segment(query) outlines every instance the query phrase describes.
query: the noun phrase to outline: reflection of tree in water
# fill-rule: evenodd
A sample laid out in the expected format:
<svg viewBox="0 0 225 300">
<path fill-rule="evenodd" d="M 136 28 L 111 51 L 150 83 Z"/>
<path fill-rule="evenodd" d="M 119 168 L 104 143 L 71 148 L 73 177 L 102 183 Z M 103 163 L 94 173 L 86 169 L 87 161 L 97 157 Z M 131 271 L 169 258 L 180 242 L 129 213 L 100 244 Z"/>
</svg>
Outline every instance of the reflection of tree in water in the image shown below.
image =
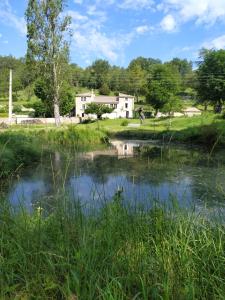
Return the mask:
<svg viewBox="0 0 225 300">
<path fill-rule="evenodd" d="M 225 171 L 224 167 L 211 167 L 213 168 L 208 168 L 198 169 L 193 177 L 192 191 L 194 196 L 198 201 L 199 203 L 204 204 L 210 207 L 219 204 L 225 205 L 225 188 L 224 184 L 225 180 Z"/>
<path fill-rule="evenodd" d="M 212 202 L 214 200 L 224 199 L 224 193 L 223 184 L 225 178 L 223 164 L 219 158 L 208 160 L 207 155 L 197 150 L 171 148 L 167 147 L 145 146 L 147 145 L 135 149 L 135 157 L 130 158 L 118 159 L 117 157 L 103 156 L 95 157 L 93 161 L 83 161 L 80 165 L 86 175 L 90 176 L 95 183 L 107 183 L 109 176 L 125 175 L 128 181 L 137 184 L 151 184 L 155 186 L 165 183 L 181 181 L 184 176 L 189 177 L 191 181 L 191 188 L 196 198 L 206 201 L 207 199 Z M 217 170 L 217 166 L 221 166 L 221 171 Z M 217 194 L 218 199 L 215 198 Z"/>
<path fill-rule="evenodd" d="M 56 200 L 55 194 L 62 189 L 63 186 L 68 187 L 71 178 L 85 175 L 90 177 L 95 184 L 106 184 L 111 176 L 125 176 L 128 181 L 137 185 L 142 184 L 157 186 L 164 183 L 181 183 L 184 178 L 190 178 L 190 185 L 194 198 L 211 205 L 217 201 L 221 201 L 225 199 L 224 192 L 225 173 L 224 162 L 224 156 L 217 156 L 213 159 L 208 159 L 206 154 L 198 150 L 184 148 L 170 147 L 160 147 L 153 145 L 148 146 L 144 145 L 134 149 L 134 157 L 128 157 L 120 159 L 115 156 L 106 155 L 96 156 L 91 160 L 84 157 L 80 154 L 68 155 L 64 155 L 60 152 L 56 152 L 55 155 L 45 157 L 45 158 L 35 172 L 46 184 L 46 195 L 43 201 L 45 207 L 54 207 Z M 27 172 L 27 178 L 31 177 L 35 170 L 31 169 Z"/>
<path fill-rule="evenodd" d="M 172 150 L 159 147 L 149 147 L 144 146 L 135 150 L 136 157 L 129 157 L 122 159 L 118 159 L 117 157 L 107 156 L 98 156 L 93 159 L 93 161 L 89 160 L 84 160 L 79 163 L 79 168 L 82 169 L 82 173 L 84 173 L 92 178 L 95 183 L 106 183 L 110 175 L 116 176 L 117 175 L 125 175 L 129 181 L 137 183 L 142 183 L 158 185 L 165 181 L 173 180 L 178 175 L 178 170 L 183 167 L 184 163 L 189 162 L 186 151 Z"/>
</svg>

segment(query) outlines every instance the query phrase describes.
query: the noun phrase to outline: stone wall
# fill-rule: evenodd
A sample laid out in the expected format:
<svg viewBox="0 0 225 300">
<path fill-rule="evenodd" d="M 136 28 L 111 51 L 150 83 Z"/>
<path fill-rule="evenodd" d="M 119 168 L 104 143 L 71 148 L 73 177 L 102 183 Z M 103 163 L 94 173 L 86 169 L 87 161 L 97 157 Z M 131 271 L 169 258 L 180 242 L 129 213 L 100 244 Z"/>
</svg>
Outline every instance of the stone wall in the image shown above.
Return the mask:
<svg viewBox="0 0 225 300">
<path fill-rule="evenodd" d="M 53 118 L 38 118 L 16 117 L 12 119 L 11 124 L 49 124 L 55 124 L 55 119 Z M 68 118 L 70 117 L 61 117 L 61 120 L 62 124 L 76 124 L 80 123 L 80 122 L 79 118 L 74 117 Z M 9 122 L 8 118 L 0 118 L 0 124 L 2 123 L 9 124 Z"/>
</svg>

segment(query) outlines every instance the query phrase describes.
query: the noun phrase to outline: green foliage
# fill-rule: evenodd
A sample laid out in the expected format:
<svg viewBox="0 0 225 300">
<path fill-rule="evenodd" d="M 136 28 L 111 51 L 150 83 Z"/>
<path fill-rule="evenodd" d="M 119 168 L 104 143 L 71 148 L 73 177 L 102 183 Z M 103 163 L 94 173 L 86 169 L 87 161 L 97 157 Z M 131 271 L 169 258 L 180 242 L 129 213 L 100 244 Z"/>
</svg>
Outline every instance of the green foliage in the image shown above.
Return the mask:
<svg viewBox="0 0 225 300">
<path fill-rule="evenodd" d="M 220 112 L 225 99 L 225 50 L 207 50 L 203 49 L 201 52 L 201 56 L 203 60 L 200 64 L 197 72 L 197 76 L 198 82 L 197 89 L 200 100 L 203 104 L 212 103 L 215 107 L 218 106 Z"/>
<path fill-rule="evenodd" d="M 40 101 L 35 101 L 32 106 L 34 109 L 35 110 L 34 117 L 46 117 L 51 116 L 47 111 L 46 105 L 41 101 L 39 100 Z"/>
<path fill-rule="evenodd" d="M 151 104 L 153 108 L 157 111 L 162 108 L 167 104 L 172 102 L 179 90 L 180 86 L 179 74 L 175 70 L 175 69 L 168 65 L 159 65 L 159 66 L 154 67 L 153 72 L 148 81 L 147 88 L 147 94 L 146 98 L 147 102 Z"/>
<path fill-rule="evenodd" d="M 30 130 L 26 129 L 20 130 L 8 130 L 0 134 L 0 178 L 5 177 L 15 172 L 19 172 L 20 168 L 33 164 L 35 162 L 40 161 L 42 153 L 42 147 L 48 148 L 49 150 L 54 149 L 53 145 L 61 145 L 74 146 L 74 148 L 87 147 L 91 145 L 95 145 L 107 142 L 107 137 L 105 132 L 88 129 L 81 129 L 74 126 L 69 126 L 60 130 L 52 129 L 46 129 L 46 131 L 43 126 L 38 129 L 34 128 Z"/>
<path fill-rule="evenodd" d="M 42 100 L 42 104 L 38 101 L 36 101 L 33 107 L 36 111 L 35 115 L 38 117 L 39 116 L 51 117 L 54 115 L 53 110 L 53 104 L 51 100 L 51 96 L 49 93 L 49 89 L 47 84 L 46 81 L 40 79 L 36 81 L 34 90 L 35 94 L 38 98 Z M 65 82 L 63 82 L 63 84 L 61 88 L 59 96 L 60 102 L 60 114 L 64 116 L 68 114 L 74 106 L 74 94 L 69 84 Z"/>
<path fill-rule="evenodd" d="M 106 84 L 108 83 L 103 83 L 103 84 L 99 90 L 100 95 L 109 95 L 110 94 L 110 90 L 108 85 Z"/>
<path fill-rule="evenodd" d="M 69 49 L 66 35 L 69 29 L 70 19 L 69 17 L 63 15 L 66 2 L 65 0 L 51 0 L 47 1 L 35 0 L 29 0 L 26 13 L 27 23 L 27 37 L 28 41 L 27 62 L 31 68 L 35 66 L 46 87 L 47 85 L 48 96 L 45 100 L 48 104 L 48 108 L 53 107 L 54 116 L 56 121 L 56 125 L 60 125 L 60 92 L 62 84 L 65 79 L 69 54 Z"/>
<path fill-rule="evenodd" d="M 169 114 L 170 115 L 174 112 L 179 112 L 181 111 L 183 106 L 180 98 L 176 96 L 172 96 L 168 98 L 168 100 L 162 108 L 161 111 Z"/>
<path fill-rule="evenodd" d="M 121 122 L 121 126 L 125 126 L 124 127 L 128 126 L 129 123 L 128 120 L 124 120 Z"/>
<path fill-rule="evenodd" d="M 85 110 L 85 114 L 93 114 L 97 115 L 97 118 L 100 119 L 101 119 L 102 115 L 106 113 L 111 113 L 114 109 L 115 108 L 111 108 L 105 105 L 98 104 L 94 103 L 90 103 Z"/>
<path fill-rule="evenodd" d="M 13 107 L 13 112 L 16 113 L 20 113 L 22 110 L 21 111 L 22 107 L 23 106 L 16 104 L 14 104 Z"/>
</svg>

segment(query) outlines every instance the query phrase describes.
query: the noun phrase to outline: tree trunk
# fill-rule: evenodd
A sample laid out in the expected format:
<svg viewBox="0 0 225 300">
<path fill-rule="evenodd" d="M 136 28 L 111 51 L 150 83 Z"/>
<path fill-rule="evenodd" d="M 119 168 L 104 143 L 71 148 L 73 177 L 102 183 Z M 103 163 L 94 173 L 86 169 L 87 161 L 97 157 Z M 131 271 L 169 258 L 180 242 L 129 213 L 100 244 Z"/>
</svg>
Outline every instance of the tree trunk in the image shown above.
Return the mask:
<svg viewBox="0 0 225 300">
<path fill-rule="evenodd" d="M 58 99 L 56 100 L 55 98 L 54 103 L 54 112 L 55 124 L 57 127 L 61 125 L 60 115 L 59 106 Z"/>
<path fill-rule="evenodd" d="M 57 127 L 61 125 L 60 117 L 59 102 L 59 88 L 57 72 L 55 62 L 53 65 L 53 73 L 54 89 L 54 112 L 55 124 Z"/>
</svg>

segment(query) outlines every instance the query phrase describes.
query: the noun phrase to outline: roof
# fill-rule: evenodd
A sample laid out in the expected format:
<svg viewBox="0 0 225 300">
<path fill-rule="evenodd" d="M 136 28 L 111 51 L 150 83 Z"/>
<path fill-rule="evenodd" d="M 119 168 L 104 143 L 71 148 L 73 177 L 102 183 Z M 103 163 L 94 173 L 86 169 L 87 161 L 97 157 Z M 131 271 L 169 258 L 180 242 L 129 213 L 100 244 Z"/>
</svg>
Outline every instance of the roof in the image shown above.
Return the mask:
<svg viewBox="0 0 225 300">
<path fill-rule="evenodd" d="M 201 112 L 201 110 L 200 110 L 195 107 L 188 107 L 182 111 L 187 112 Z"/>
<path fill-rule="evenodd" d="M 93 95 L 90 93 L 84 93 L 80 94 L 75 95 L 79 97 L 82 96 L 91 97 Z"/>
<path fill-rule="evenodd" d="M 118 97 L 114 96 L 95 96 L 93 103 L 94 101 L 94 103 L 105 104 L 117 104 L 118 102 Z"/>
<path fill-rule="evenodd" d="M 120 93 L 119 92 L 119 97 L 123 98 L 122 97 L 134 98 L 134 96 L 126 94 Z"/>
</svg>

